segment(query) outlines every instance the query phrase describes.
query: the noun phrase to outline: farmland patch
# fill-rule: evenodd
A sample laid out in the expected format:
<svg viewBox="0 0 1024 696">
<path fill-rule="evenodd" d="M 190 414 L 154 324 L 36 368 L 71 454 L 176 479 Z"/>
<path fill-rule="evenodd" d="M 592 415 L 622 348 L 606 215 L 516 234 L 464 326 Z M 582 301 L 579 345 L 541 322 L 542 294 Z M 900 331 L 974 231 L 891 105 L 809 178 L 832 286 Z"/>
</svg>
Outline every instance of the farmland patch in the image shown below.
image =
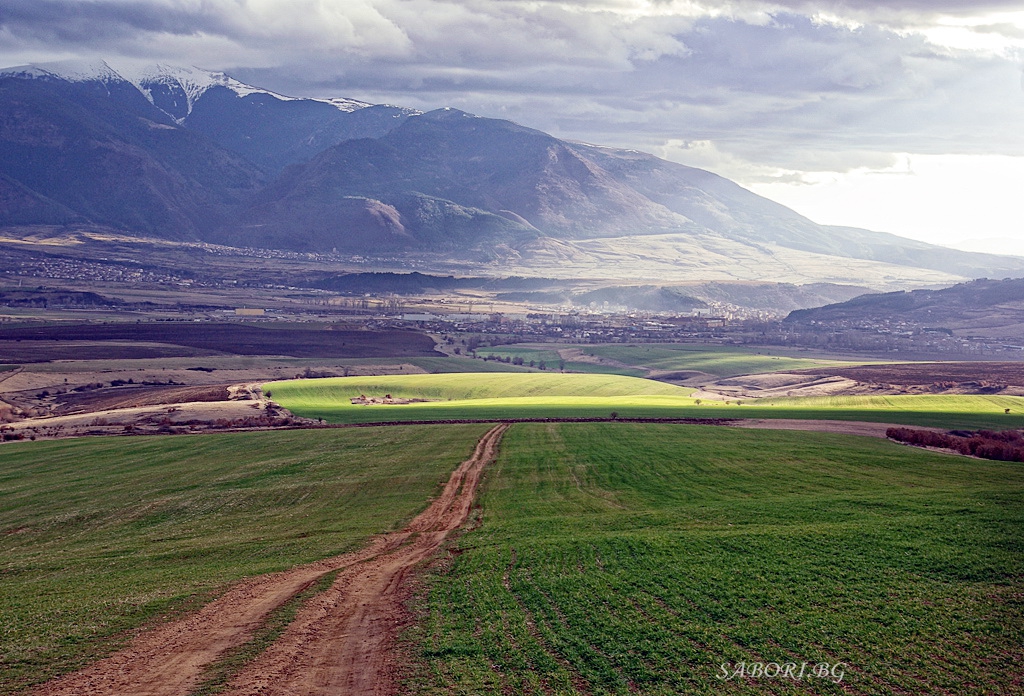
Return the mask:
<svg viewBox="0 0 1024 696">
<path fill-rule="evenodd" d="M 418 605 L 422 624 L 407 637 L 419 667 L 407 687 L 420 694 L 562 693 L 937 693 L 984 694 L 1014 691 L 1024 638 L 1021 616 L 1024 470 L 1019 464 L 994 463 L 914 451 L 884 441 L 836 435 L 718 430 L 688 426 L 609 424 L 515 425 L 485 486 L 480 527 L 463 537 L 453 555 L 436 566 Z M 842 680 L 747 678 L 722 681 L 722 664 L 842 664 Z"/>
<path fill-rule="evenodd" d="M 963 395 L 809 398 L 714 401 L 691 397 L 691 390 L 655 381 L 611 375 L 563 374 L 465 374 L 410 376 L 276 382 L 264 384 L 264 392 L 270 391 L 274 400 L 297 415 L 337 423 L 352 423 L 476 419 L 555 418 L 761 418 L 846 420 L 955 428 L 1005 429 L 1024 426 L 1024 397 Z M 350 400 L 359 396 L 382 397 L 388 394 L 411 403 L 387 405 L 355 405 Z"/>
<path fill-rule="evenodd" d="M 153 438 L 100 438 L 0 445 L 0 627 L 0 693 L 14 693 L 62 672 L 69 671 L 124 643 L 127 631 L 163 615 L 194 607 L 243 577 L 279 570 L 355 549 L 373 534 L 396 529 L 418 512 L 468 453 L 487 427 L 470 425 L 348 430 L 267 432 Z"/>
<path fill-rule="evenodd" d="M 23 351 L 35 341 L 43 341 L 49 351 L 59 350 L 53 341 L 126 342 L 145 342 L 242 355 L 287 355 L 297 357 L 347 357 L 358 358 L 375 357 L 436 356 L 433 339 L 424 334 L 411 331 L 355 331 L 335 330 L 303 324 L 271 324 L 263 325 L 236 323 L 195 322 L 162 322 L 134 323 L 122 322 L 98 324 L 56 324 L 40 326 L 25 325 L 0 328 L 0 357 L 7 362 L 33 362 Z M 172 357 L 172 355 L 132 355 L 122 357 Z M 119 357 L 108 354 L 102 357 Z"/>
</svg>

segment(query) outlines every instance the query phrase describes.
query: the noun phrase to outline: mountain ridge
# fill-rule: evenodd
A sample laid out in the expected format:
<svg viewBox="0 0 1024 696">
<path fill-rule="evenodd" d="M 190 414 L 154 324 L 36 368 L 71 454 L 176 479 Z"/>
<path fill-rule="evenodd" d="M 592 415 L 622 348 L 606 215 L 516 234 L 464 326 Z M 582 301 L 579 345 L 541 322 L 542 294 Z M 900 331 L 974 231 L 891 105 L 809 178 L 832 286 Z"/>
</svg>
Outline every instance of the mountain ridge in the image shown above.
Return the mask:
<svg viewBox="0 0 1024 696">
<path fill-rule="evenodd" d="M 872 287 L 947 282 L 989 274 L 1024 274 L 1024 259 L 961 252 L 871 231 L 819 225 L 718 175 L 638 152 L 565 141 L 519 124 L 444 108 L 427 113 L 351 100 L 293 98 L 246 85 L 223 73 L 169 66 L 136 68 L 126 76 L 102 62 L 18 66 L 0 72 L 0 224 L 101 224 L 143 235 L 314 252 L 369 253 L 513 265 L 518 273 L 553 265 L 560 272 L 605 272 L 633 279 L 646 272 L 691 279 L 705 271 L 712 279 L 763 280 L 776 274 L 785 282 L 859 282 L 857 274 L 868 273 Z M 827 258 L 849 259 L 830 269 Z"/>
</svg>

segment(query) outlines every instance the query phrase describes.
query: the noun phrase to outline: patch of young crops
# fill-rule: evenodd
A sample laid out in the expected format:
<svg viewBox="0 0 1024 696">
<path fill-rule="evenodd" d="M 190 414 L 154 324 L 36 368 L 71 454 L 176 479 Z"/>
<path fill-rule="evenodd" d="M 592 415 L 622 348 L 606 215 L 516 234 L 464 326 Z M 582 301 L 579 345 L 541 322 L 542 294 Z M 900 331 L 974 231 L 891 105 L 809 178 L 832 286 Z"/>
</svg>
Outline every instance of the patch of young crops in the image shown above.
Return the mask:
<svg viewBox="0 0 1024 696">
<path fill-rule="evenodd" d="M 264 391 L 270 390 L 276 401 L 297 412 L 321 406 L 351 406 L 351 399 L 362 396 L 381 398 L 390 395 L 397 399 L 423 399 L 438 402 L 484 399 L 591 397 L 659 395 L 686 398 L 691 391 L 673 385 L 642 379 L 613 375 L 541 373 L 456 373 L 452 374 L 428 374 L 370 377 L 350 377 L 274 382 L 264 385 Z"/>
<path fill-rule="evenodd" d="M 586 346 L 582 349 L 587 354 L 616 361 L 628 365 L 660 371 L 698 371 L 721 377 L 848 364 L 840 361 L 806 358 L 795 358 L 771 353 L 766 349 L 761 351 L 729 346 L 715 346 L 692 344 L 615 344 L 609 345 Z"/>
<path fill-rule="evenodd" d="M 622 418 L 776 418 L 857 420 L 950 428 L 1001 429 L 1024 426 L 1024 398 L 967 395 L 812 398 L 764 400 L 742 399 L 721 402 L 690 399 L 691 390 L 660 382 L 614 375 L 534 373 L 464 373 L 443 375 L 413 375 L 296 380 L 264 384 L 273 399 L 297 415 L 337 423 L 361 423 L 430 420 L 581 417 L 606 418 L 614 414 Z M 378 400 L 389 395 L 401 403 L 352 404 L 351 399 L 363 396 Z"/>
<path fill-rule="evenodd" d="M 452 556 L 435 566 L 415 606 L 422 621 L 407 637 L 407 647 L 419 660 L 407 686 L 417 694 L 559 693 L 628 694 L 808 693 L 863 694 L 940 693 L 975 694 L 1015 692 L 1024 643 L 1021 596 L 1024 591 L 1024 469 L 1020 464 L 996 463 L 913 450 L 886 441 L 835 435 L 609 423 L 516 425 L 505 435 L 499 460 L 487 473 L 478 528 L 462 536 Z"/>
<path fill-rule="evenodd" d="M 647 370 L 640 368 L 632 368 L 563 358 L 559 352 L 549 347 L 514 344 L 480 348 L 475 353 L 487 363 L 501 360 L 508 361 L 504 364 L 519 365 L 534 369 L 602 374 L 616 374 L 637 377 L 646 376 Z"/>
<path fill-rule="evenodd" d="M 104 438 L 0 444 L 0 693 L 9 694 L 86 663 L 124 643 L 130 630 L 162 614 L 194 608 L 242 577 L 283 569 L 351 550 L 376 533 L 396 528 L 422 510 L 456 465 L 470 454 L 486 425 L 319 430 L 137 438 Z"/>
</svg>

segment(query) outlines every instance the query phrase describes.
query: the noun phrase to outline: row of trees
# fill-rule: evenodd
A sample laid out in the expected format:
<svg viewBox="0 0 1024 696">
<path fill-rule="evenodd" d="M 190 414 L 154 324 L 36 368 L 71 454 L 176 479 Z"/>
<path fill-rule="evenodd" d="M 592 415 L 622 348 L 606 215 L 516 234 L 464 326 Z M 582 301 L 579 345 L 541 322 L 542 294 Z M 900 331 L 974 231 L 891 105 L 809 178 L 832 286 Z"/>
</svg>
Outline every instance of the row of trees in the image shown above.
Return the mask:
<svg viewBox="0 0 1024 696">
<path fill-rule="evenodd" d="M 1024 462 L 1024 438 L 1019 431 L 996 431 L 983 430 L 975 432 L 958 432 L 948 433 L 899 427 L 891 427 L 885 432 L 888 438 L 916 446 L 949 449 L 965 455 L 970 455 L 990 460 Z"/>
<path fill-rule="evenodd" d="M 535 367 L 541 370 L 548 370 L 548 364 L 543 360 L 538 361 L 533 359 L 526 361 L 524 357 L 520 356 L 500 356 L 493 354 L 488 354 L 483 356 L 483 361 L 493 361 L 516 365 Z M 564 371 L 566 362 L 562 359 L 558 359 L 558 371 Z M 479 357 L 475 355 L 472 357 Z"/>
</svg>

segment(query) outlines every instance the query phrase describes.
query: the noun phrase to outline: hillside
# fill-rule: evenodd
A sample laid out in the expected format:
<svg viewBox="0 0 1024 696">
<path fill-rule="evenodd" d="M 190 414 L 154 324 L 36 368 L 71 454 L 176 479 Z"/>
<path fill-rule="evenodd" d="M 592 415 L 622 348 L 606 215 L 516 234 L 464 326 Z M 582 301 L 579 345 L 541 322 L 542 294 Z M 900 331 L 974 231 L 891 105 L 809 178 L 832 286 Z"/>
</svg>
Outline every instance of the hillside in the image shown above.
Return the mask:
<svg viewBox="0 0 1024 696">
<path fill-rule="evenodd" d="M 906 330 L 928 330 L 962 336 L 983 335 L 993 340 L 1024 338 L 1024 279 L 997 280 L 981 279 L 938 290 L 919 290 L 863 295 L 845 302 L 812 309 L 803 309 L 792 312 L 785 321 L 788 325 L 799 326 L 858 327 L 899 326 Z"/>
<path fill-rule="evenodd" d="M 223 147 L 243 156 L 270 174 L 277 174 L 287 165 L 306 161 L 328 147 L 350 139 L 380 137 L 418 111 L 385 105 L 373 105 L 349 99 L 304 99 L 288 97 L 240 83 L 222 73 L 170 66 L 153 66 L 131 74 L 127 77 L 154 105 L 187 129 L 204 135 Z"/>
<path fill-rule="evenodd" d="M 823 227 L 720 176 L 641 153 L 567 142 L 508 121 L 483 118 L 449 108 L 411 117 L 381 138 L 348 141 L 326 150 L 305 165 L 292 168 L 262 192 L 223 243 L 255 240 L 259 245 L 307 251 L 344 250 L 425 251 L 496 262 L 528 275 L 531 268 L 564 278 L 552 266 L 570 274 L 589 276 L 610 261 L 627 264 L 618 277 L 634 277 L 644 264 L 659 266 L 654 273 L 681 281 L 707 274 L 716 281 L 733 279 L 805 281 L 810 277 L 849 282 L 862 272 L 875 285 L 901 278 L 918 282 L 941 282 L 1000 269 L 1008 274 L 1024 272 L 1024 262 L 999 256 L 971 255 L 889 235 L 851 228 Z M 827 259 L 838 256 L 872 263 L 826 271 Z M 892 266 L 939 271 L 935 274 L 915 273 Z M 715 275 L 732 260 L 728 274 Z"/>
<path fill-rule="evenodd" d="M 115 73 L 103 73 L 92 80 L 26 79 L 0 74 L 0 176 L 0 223 L 13 224 L 88 222 L 119 227 L 171 239 L 199 239 L 227 221 L 228 212 L 258 190 L 265 177 L 250 161 L 221 147 L 205 137 L 177 126 L 172 119 L 145 99 L 138 89 Z"/>
</svg>

